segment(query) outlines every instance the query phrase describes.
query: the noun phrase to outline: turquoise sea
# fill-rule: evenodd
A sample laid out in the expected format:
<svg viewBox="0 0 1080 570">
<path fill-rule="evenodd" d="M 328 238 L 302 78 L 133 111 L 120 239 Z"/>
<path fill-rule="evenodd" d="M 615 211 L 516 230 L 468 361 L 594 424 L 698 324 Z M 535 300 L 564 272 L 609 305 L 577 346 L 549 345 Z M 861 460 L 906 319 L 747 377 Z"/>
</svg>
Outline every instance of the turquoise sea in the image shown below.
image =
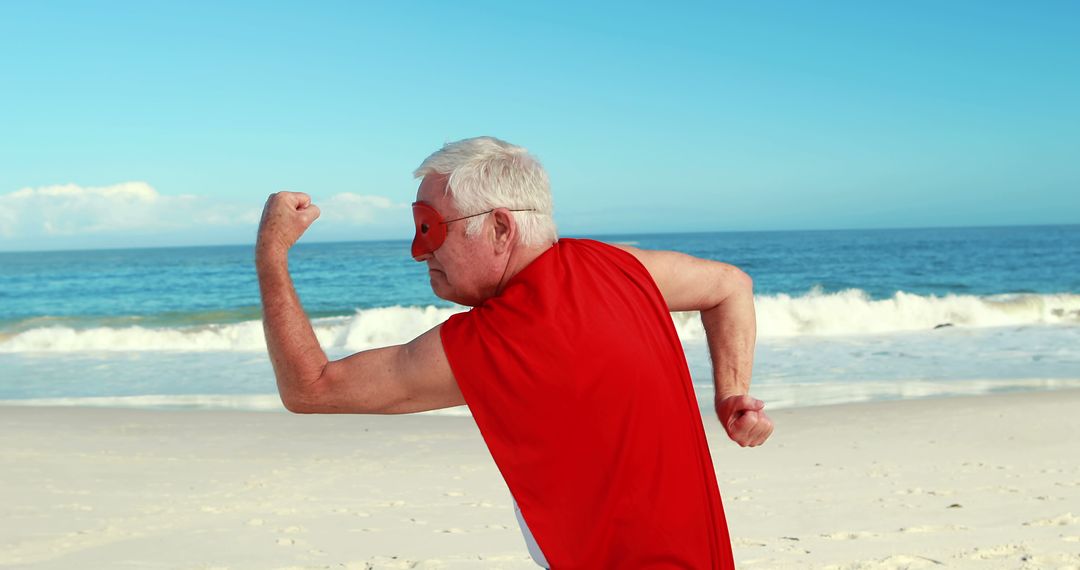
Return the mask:
<svg viewBox="0 0 1080 570">
<path fill-rule="evenodd" d="M 1015 227 L 593 236 L 604 241 L 632 243 L 640 247 L 677 250 L 738 265 L 754 277 L 759 331 L 753 391 L 773 407 L 813 405 L 836 402 L 1080 386 L 1080 226 Z M 252 246 L 235 246 L 52 252 L 0 252 L 0 403 L 32 405 L 96 405 L 177 408 L 281 409 L 263 342 Z M 324 348 L 334 359 L 358 350 L 407 341 L 462 309 L 432 295 L 423 266 L 410 260 L 406 241 L 297 244 L 289 262 L 298 290 Z M 712 400 L 708 356 L 696 314 L 674 314 L 703 406 Z"/>
</svg>

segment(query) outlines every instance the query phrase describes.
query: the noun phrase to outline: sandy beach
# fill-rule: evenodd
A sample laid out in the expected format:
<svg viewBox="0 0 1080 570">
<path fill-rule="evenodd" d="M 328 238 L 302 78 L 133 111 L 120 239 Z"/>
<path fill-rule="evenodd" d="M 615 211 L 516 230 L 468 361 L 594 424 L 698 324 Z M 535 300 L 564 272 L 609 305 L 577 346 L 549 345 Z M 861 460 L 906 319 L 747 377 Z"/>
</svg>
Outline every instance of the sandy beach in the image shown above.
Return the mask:
<svg viewBox="0 0 1080 570">
<path fill-rule="evenodd" d="M 359 416 L 315 417 L 276 413 L 0 407 L 0 567 L 41 569 L 98 568 L 280 569 L 296 568 L 533 568 L 514 518 L 510 497 L 471 418 L 432 416 Z M 777 432 L 762 449 L 742 449 L 728 442 L 712 416 L 706 422 L 739 568 L 1080 568 L 1080 389 L 1045 392 L 839 405 L 773 411 Z"/>
</svg>

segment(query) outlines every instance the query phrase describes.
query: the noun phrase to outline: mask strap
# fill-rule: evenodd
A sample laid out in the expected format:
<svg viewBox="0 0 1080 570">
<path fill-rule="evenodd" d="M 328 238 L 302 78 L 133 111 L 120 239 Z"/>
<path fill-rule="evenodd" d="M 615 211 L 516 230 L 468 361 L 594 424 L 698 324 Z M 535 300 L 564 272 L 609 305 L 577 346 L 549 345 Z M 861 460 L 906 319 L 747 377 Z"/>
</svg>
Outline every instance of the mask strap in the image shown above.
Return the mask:
<svg viewBox="0 0 1080 570">
<path fill-rule="evenodd" d="M 475 214 L 464 216 L 458 218 L 447 220 L 441 222 L 443 225 L 448 224 L 452 222 L 470 218 L 483 215 L 488 214 L 494 211 L 493 209 Z M 513 212 L 519 212 L 538 211 L 535 209 L 508 209 L 508 211 Z"/>
<path fill-rule="evenodd" d="M 503 271 L 496 289 L 495 296 L 499 296 L 501 293 L 505 277 L 508 270 L 509 264 L 516 249 L 516 245 L 511 251 L 509 255 Z"/>
</svg>

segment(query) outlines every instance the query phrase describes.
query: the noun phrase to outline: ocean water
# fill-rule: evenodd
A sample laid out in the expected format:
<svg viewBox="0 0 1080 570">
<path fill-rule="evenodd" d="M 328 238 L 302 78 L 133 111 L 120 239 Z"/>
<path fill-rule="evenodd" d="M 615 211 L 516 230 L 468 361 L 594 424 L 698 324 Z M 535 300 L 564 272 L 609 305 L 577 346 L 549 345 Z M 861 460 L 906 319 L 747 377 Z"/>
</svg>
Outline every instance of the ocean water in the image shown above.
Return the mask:
<svg viewBox="0 0 1080 570">
<path fill-rule="evenodd" d="M 774 408 L 857 401 L 1080 386 L 1080 226 L 1024 227 L 597 236 L 601 240 L 676 251 L 735 264 L 754 277 L 759 334 L 752 391 Z M 34 405 L 84 405 L 281 410 L 262 335 L 257 284 L 250 245 L 64 252 L 0 253 L 0 403 Z M 322 345 L 332 359 L 360 350 L 408 341 L 463 308 L 438 300 L 430 291 L 424 266 L 410 260 L 407 241 L 297 244 L 289 259 L 293 278 Z M 705 336 L 695 314 L 674 314 L 703 408 L 711 407 L 712 388 Z M 462 407 L 442 413 L 468 413 Z"/>
</svg>

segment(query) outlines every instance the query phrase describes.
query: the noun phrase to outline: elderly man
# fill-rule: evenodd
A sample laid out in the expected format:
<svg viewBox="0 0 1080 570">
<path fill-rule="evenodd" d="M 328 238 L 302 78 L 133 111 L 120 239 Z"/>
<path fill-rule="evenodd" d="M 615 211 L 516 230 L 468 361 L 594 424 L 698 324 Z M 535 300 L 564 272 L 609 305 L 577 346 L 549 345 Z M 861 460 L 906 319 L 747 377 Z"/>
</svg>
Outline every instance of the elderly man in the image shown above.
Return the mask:
<svg viewBox="0 0 1080 570">
<path fill-rule="evenodd" d="M 668 311 L 700 310 L 714 368 L 716 414 L 731 439 L 743 446 L 760 446 L 774 429 L 760 402 L 748 395 L 756 331 L 751 280 L 736 267 L 672 252 L 649 251 L 593 241 L 557 238 L 547 177 L 541 165 L 523 149 L 487 136 L 450 143 L 426 159 L 414 174 L 422 179 L 413 208 L 416 230 L 411 256 L 427 265 L 432 288 L 438 297 L 472 307 L 406 344 L 361 352 L 337 361 L 327 361 L 293 288 L 287 266 L 287 251 L 320 214 L 305 194 L 280 192 L 266 202 L 258 236 L 256 260 L 263 302 L 265 335 L 283 403 L 297 413 L 407 413 L 467 404 L 512 495 L 531 552 L 539 564 L 556 568 L 733 568 L 731 549 L 718 488 L 688 367 Z"/>
</svg>

